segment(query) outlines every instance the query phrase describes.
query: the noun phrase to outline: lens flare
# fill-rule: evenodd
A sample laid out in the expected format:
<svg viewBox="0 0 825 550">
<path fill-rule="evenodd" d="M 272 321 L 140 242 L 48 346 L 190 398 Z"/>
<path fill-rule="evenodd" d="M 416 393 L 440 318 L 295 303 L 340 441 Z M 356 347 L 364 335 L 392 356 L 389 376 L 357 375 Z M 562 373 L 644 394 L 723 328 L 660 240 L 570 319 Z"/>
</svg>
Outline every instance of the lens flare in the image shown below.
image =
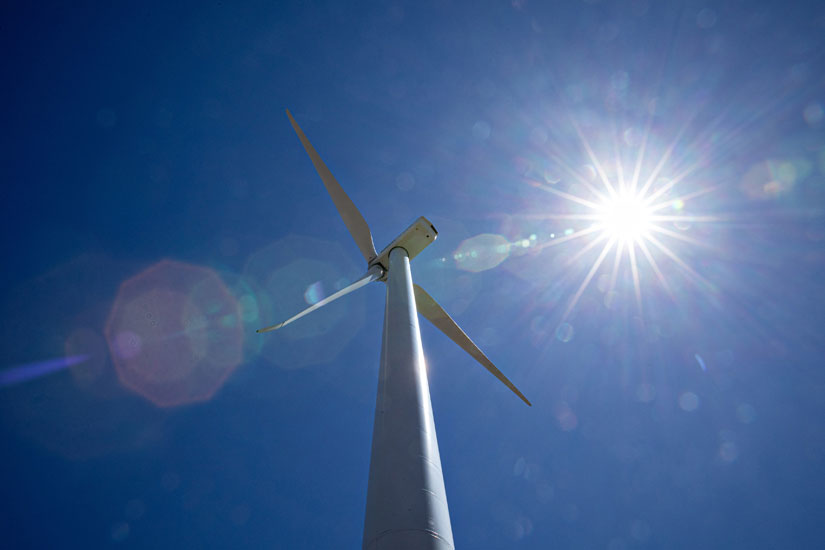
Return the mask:
<svg viewBox="0 0 825 550">
<path fill-rule="evenodd" d="M 78 355 L 48 360 L 11 367 L 0 371 L 0 387 L 4 387 L 13 385 L 37 378 L 56 371 L 65 369 L 74 365 L 80 364 L 88 359 L 89 355 Z"/>
<path fill-rule="evenodd" d="M 242 360 L 243 332 L 239 305 L 217 273 L 205 267 L 164 259 L 123 282 L 113 304 L 106 324 L 105 333 L 118 377 L 122 384 L 160 407 L 168 407 L 208 400 L 217 392 Z"/>
</svg>

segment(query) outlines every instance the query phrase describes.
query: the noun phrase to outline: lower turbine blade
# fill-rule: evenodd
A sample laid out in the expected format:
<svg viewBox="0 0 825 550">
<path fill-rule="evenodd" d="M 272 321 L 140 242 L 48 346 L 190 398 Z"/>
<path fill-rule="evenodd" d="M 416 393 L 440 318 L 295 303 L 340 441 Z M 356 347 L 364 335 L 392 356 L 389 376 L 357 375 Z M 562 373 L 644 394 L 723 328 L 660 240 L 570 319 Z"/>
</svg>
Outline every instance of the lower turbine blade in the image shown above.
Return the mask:
<svg viewBox="0 0 825 550">
<path fill-rule="evenodd" d="M 280 323 L 256 330 L 257 333 L 262 333 L 277 330 L 337 299 L 358 289 L 376 280 L 380 279 L 383 275 L 383 270 L 377 266 L 373 266 L 360 278 L 348 286 L 323 299 L 290 318 Z"/>
<path fill-rule="evenodd" d="M 414 292 L 418 311 L 435 326 L 474 358 L 491 373 L 509 388 L 529 406 L 532 406 L 528 399 L 512 384 L 463 331 L 457 324 L 431 296 L 422 288 L 414 283 Z"/>
</svg>

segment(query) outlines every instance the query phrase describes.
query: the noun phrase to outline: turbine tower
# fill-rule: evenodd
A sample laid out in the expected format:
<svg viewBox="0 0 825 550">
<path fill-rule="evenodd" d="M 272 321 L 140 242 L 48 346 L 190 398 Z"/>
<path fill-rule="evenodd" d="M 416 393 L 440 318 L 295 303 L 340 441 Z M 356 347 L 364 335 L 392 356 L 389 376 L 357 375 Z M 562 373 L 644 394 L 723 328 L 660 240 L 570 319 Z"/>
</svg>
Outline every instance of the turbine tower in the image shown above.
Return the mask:
<svg viewBox="0 0 825 550">
<path fill-rule="evenodd" d="M 367 264 L 366 273 L 353 283 L 284 321 L 256 331 L 260 333 L 279 329 L 333 301 L 374 281 L 385 282 L 387 287 L 383 334 L 362 548 L 366 550 L 448 550 L 454 546 L 418 322 L 418 312 L 422 315 L 475 359 L 530 406 L 529 401 L 495 366 L 430 295 L 412 281 L 410 261 L 437 238 L 437 231 L 426 218 L 420 217 L 378 254 L 375 249 L 371 233 L 365 220 L 324 163 L 288 110 L 287 116 Z"/>
</svg>

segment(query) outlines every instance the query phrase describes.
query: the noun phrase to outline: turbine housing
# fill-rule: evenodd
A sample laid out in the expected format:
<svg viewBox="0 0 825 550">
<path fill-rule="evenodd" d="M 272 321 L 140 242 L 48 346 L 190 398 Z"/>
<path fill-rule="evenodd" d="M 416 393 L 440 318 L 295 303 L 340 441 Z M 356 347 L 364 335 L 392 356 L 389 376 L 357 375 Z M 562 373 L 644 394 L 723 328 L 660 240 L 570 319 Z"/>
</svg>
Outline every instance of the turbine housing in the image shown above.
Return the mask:
<svg viewBox="0 0 825 550">
<path fill-rule="evenodd" d="M 379 280 L 385 281 L 389 266 L 389 254 L 392 249 L 400 247 L 404 249 L 407 253 L 410 260 L 411 260 L 436 239 L 438 232 L 430 221 L 422 216 L 415 221 L 378 254 L 374 259 L 369 262 L 368 266 L 371 267 L 376 265 L 380 266 L 384 273 L 383 277 Z"/>
</svg>

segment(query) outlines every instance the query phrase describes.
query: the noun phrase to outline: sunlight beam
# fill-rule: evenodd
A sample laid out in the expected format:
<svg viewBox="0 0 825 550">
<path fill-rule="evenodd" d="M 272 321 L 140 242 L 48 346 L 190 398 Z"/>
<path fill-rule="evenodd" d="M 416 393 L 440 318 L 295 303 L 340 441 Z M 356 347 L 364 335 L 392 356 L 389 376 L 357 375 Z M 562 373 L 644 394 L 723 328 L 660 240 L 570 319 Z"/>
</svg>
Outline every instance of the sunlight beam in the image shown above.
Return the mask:
<svg viewBox="0 0 825 550">
<path fill-rule="evenodd" d="M 628 247 L 632 276 L 634 287 L 634 292 L 638 311 L 641 316 L 642 313 L 642 306 L 641 297 L 640 280 L 635 251 L 635 245 L 631 243 Z"/>
<path fill-rule="evenodd" d="M 566 320 L 592 279 L 594 275 L 616 241 L 615 239 L 611 239 L 604 245 L 603 249 L 586 276 L 566 309 L 562 318 L 562 323 Z M 594 241 L 592 244 L 599 241 Z"/>
<path fill-rule="evenodd" d="M 599 230 L 601 228 L 595 225 L 588 228 L 557 239 L 552 240 L 548 242 L 540 244 L 536 248 L 540 250 L 548 247 L 557 245 L 562 243 L 571 241 L 593 233 Z"/>
<path fill-rule="evenodd" d="M 617 196 L 617 192 L 610 182 L 588 141 L 584 136 L 577 123 L 571 118 L 575 130 L 588 157 L 599 175 L 602 182 L 612 197 Z"/>
<path fill-rule="evenodd" d="M 719 250 L 717 247 L 714 247 L 709 244 L 687 236 L 657 225 L 651 226 L 651 230 L 688 243 L 708 249 Z"/>
<path fill-rule="evenodd" d="M 715 287 L 712 283 L 702 276 L 687 264 L 665 245 L 652 236 L 648 236 L 648 240 L 658 248 L 681 267 L 685 272 L 689 274 L 689 278 L 692 277 L 695 283 L 697 281 L 705 286 L 707 290 L 715 291 Z"/>
<path fill-rule="evenodd" d="M 638 243 L 643 254 L 654 271 L 658 279 L 666 292 L 671 299 L 674 299 L 674 295 L 671 289 L 659 267 L 649 250 L 644 240 L 640 239 Z"/>
<path fill-rule="evenodd" d="M 711 193 L 719 189 L 721 185 L 715 185 L 700 190 L 657 203 L 653 204 L 649 207 L 651 212 L 657 211 L 670 206 L 677 202 L 685 203 L 687 201 L 703 195 Z"/>
<path fill-rule="evenodd" d="M 602 241 L 608 238 L 607 234 L 603 233 L 571 257 L 565 262 L 565 266 L 570 266 L 583 256 L 589 251 Z"/>
<path fill-rule="evenodd" d="M 599 205 L 598 204 L 569 193 L 564 192 L 549 186 L 546 184 L 540 184 L 539 188 L 545 191 L 556 195 L 568 200 L 593 209 L 598 209 Z"/>
</svg>

